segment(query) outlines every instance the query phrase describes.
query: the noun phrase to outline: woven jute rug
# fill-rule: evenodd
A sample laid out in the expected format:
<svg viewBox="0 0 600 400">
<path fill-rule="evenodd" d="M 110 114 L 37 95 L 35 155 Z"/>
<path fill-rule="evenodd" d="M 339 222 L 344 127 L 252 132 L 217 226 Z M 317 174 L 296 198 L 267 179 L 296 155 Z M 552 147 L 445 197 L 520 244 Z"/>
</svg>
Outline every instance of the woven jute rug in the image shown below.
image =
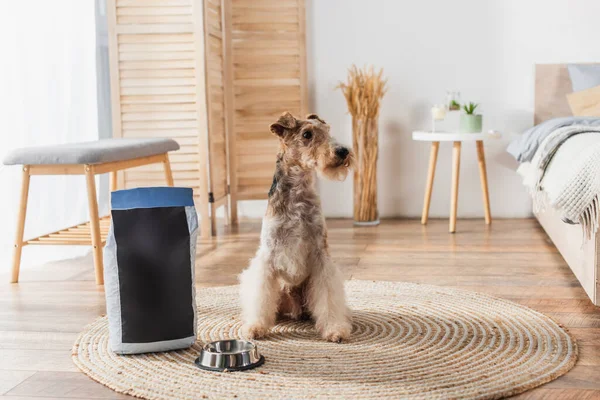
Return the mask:
<svg viewBox="0 0 600 400">
<path fill-rule="evenodd" d="M 199 338 L 197 344 L 188 350 L 131 356 L 118 356 L 108 349 L 108 329 L 106 316 L 85 327 L 73 347 L 73 361 L 86 375 L 118 392 L 148 399 L 254 398 L 258 399 L 283 398 L 287 399 L 318 398 L 355 399 L 359 398 L 432 399 L 438 398 L 495 399 L 516 394 L 543 384 L 560 376 L 574 366 L 577 356 L 576 344 L 566 331 L 548 317 L 512 302 L 477 293 L 418 284 L 364 281 L 349 281 L 347 285 L 347 297 L 353 312 L 353 333 L 350 341 L 340 344 L 323 342 L 310 322 L 280 321 L 269 337 L 256 343 L 266 360 L 262 367 L 244 372 L 210 372 L 201 370 L 193 364 L 203 342 L 241 337 L 237 286 L 197 289 Z"/>
</svg>

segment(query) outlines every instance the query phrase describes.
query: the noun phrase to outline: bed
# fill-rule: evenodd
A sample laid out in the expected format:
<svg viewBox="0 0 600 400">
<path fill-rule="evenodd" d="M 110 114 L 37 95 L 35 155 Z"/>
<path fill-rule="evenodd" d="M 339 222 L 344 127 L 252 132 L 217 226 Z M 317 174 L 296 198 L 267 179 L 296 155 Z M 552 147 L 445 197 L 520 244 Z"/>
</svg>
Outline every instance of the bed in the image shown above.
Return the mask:
<svg viewBox="0 0 600 400">
<path fill-rule="evenodd" d="M 534 214 L 537 219 L 570 267 L 594 305 L 600 305 L 600 286 L 598 282 L 600 275 L 600 231 L 596 231 L 598 219 L 597 209 L 593 214 L 594 218 L 592 228 L 587 228 L 588 236 L 584 235 L 586 222 L 575 223 L 564 217 L 564 212 L 550 206 L 540 207 L 534 207 Z M 572 116 L 572 108 L 577 106 L 575 102 L 580 101 L 583 96 L 573 96 L 573 90 L 576 86 L 571 79 L 567 64 L 542 64 L 536 65 L 535 76 L 535 102 L 534 121 L 536 126 L 548 125 L 557 118 Z M 598 130 L 598 138 L 588 136 L 588 139 L 596 140 L 600 146 L 600 117 L 596 120 L 590 119 L 590 124 L 597 124 L 593 130 Z M 558 158 L 561 150 L 565 152 L 570 149 L 562 149 L 558 146 L 558 151 L 550 157 Z M 599 115 L 593 112 L 589 114 L 581 113 L 576 115 Z M 576 151 L 568 157 L 578 158 Z M 548 147 L 547 143 L 543 142 L 539 148 Z M 560 167 L 564 170 L 568 170 L 563 162 Z M 565 145 L 569 141 L 565 141 L 559 146 L 570 147 Z M 544 149 L 538 149 L 535 154 L 540 153 Z M 576 140 L 574 135 L 567 140 Z M 586 125 L 589 117 L 584 117 Z M 600 64 L 587 64 L 589 65 L 600 66 Z M 584 134 L 576 136 L 582 138 Z M 530 162 L 535 164 L 535 159 Z M 563 153 L 563 161 L 566 159 Z M 546 168 L 552 168 L 551 164 Z"/>
</svg>

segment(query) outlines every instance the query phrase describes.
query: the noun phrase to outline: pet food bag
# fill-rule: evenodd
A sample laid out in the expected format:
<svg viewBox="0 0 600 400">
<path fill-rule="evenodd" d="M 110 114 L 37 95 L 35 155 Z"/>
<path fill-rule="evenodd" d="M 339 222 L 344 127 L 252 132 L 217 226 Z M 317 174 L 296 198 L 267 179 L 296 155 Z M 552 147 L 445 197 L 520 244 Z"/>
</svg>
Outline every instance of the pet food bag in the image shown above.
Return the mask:
<svg viewBox="0 0 600 400">
<path fill-rule="evenodd" d="M 125 354 L 165 351 L 189 347 L 196 341 L 196 313 L 194 271 L 198 222 L 194 206 L 192 189 L 171 187 L 153 187 L 114 191 L 111 196 L 111 209 L 112 221 L 104 252 L 104 272 L 106 301 L 111 349 L 116 353 Z"/>
</svg>

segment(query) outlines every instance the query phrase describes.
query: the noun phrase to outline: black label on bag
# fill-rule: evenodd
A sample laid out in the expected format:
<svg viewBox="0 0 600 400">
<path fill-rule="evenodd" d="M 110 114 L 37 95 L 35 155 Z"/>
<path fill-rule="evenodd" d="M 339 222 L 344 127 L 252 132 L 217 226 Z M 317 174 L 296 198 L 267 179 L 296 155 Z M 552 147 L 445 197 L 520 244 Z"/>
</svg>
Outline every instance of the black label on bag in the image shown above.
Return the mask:
<svg viewBox="0 0 600 400">
<path fill-rule="evenodd" d="M 194 336 L 194 322 L 191 263 L 190 248 L 190 235 L 184 207 L 162 207 L 160 208 L 142 208 L 126 210 L 112 210 L 112 218 L 116 243 L 121 311 L 122 343 L 146 343 L 179 339 Z"/>
</svg>

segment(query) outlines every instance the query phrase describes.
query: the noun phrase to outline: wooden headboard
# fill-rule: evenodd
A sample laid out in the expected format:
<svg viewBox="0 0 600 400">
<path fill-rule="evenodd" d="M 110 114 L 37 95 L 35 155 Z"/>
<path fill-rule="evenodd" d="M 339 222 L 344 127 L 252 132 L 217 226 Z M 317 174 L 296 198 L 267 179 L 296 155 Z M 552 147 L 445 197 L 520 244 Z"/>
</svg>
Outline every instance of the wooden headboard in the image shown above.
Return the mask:
<svg viewBox="0 0 600 400">
<path fill-rule="evenodd" d="M 566 64 L 537 64 L 535 68 L 535 88 L 534 123 L 538 124 L 549 119 L 559 117 L 571 116 L 572 113 L 568 103 L 566 95 L 572 92 L 572 85 Z"/>
</svg>

